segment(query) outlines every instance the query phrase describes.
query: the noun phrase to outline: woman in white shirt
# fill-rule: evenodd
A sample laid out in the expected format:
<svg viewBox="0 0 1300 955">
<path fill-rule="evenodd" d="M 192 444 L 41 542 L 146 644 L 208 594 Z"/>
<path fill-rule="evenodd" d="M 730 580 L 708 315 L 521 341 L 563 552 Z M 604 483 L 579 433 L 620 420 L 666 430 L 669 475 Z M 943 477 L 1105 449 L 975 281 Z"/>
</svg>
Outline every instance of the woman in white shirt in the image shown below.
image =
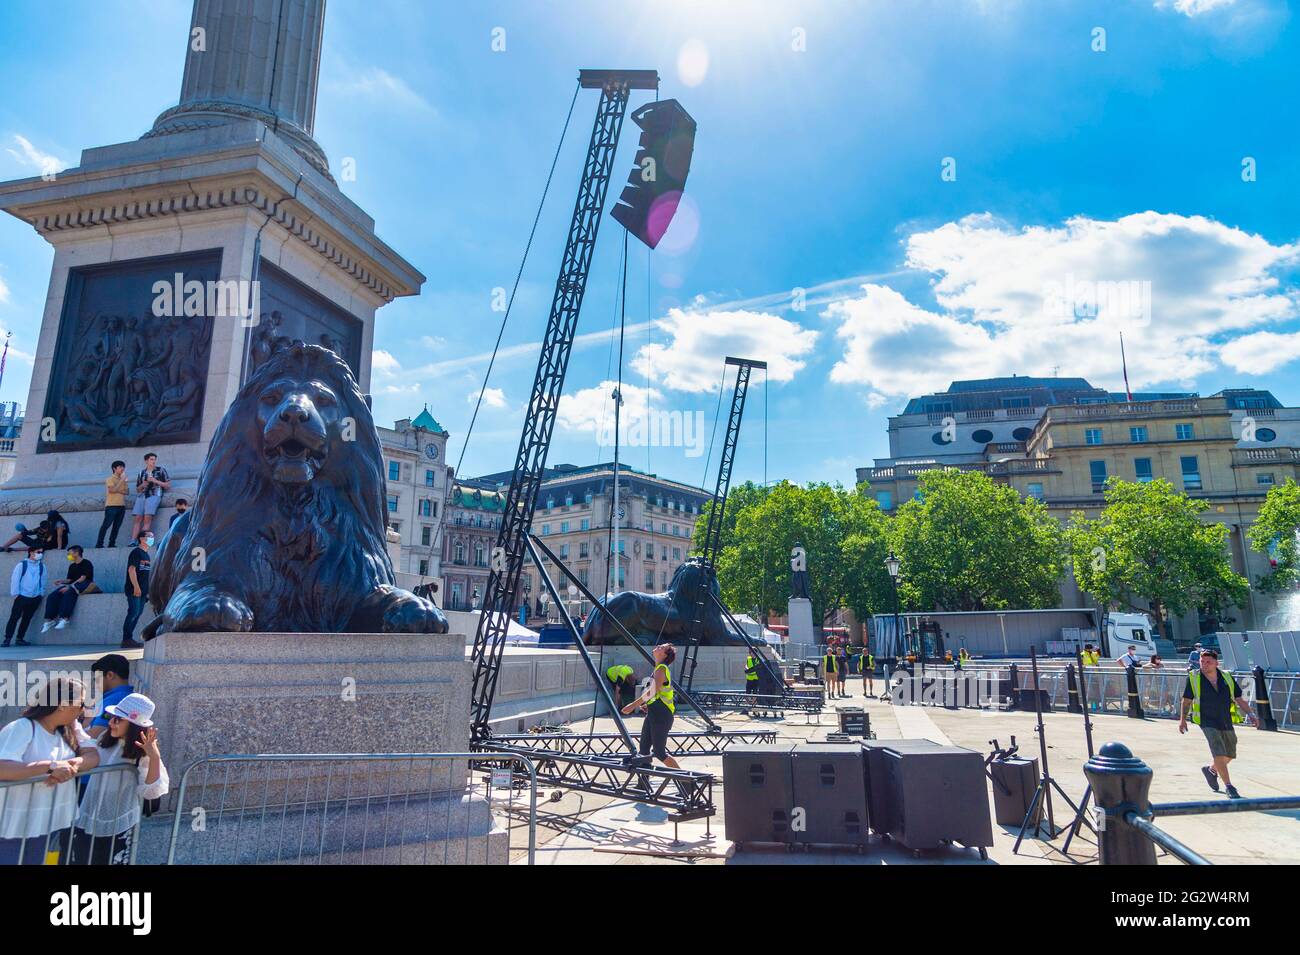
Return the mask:
<svg viewBox="0 0 1300 955">
<path fill-rule="evenodd" d="M 158 748 L 157 732 L 151 720 L 156 705 L 143 694 L 133 693 L 103 710 L 109 719 L 108 730 L 99 737 L 99 766 L 110 766 L 133 762 L 137 771 L 97 773 L 90 777 L 81 801 L 72 841 L 72 859 L 75 864 L 127 864 L 130 860 L 132 838 L 141 815 L 143 801 L 162 798 L 169 790 L 169 778 Z"/>
<path fill-rule="evenodd" d="M 28 706 L 21 717 L 0 730 L 0 783 L 9 783 L 0 787 L 0 864 L 59 864 L 65 852 L 77 807 L 76 773 L 98 766 L 99 751 L 77 721 L 84 709 L 85 693 L 83 685 L 74 679 L 56 678 L 45 688 L 46 698 L 41 705 Z"/>
</svg>

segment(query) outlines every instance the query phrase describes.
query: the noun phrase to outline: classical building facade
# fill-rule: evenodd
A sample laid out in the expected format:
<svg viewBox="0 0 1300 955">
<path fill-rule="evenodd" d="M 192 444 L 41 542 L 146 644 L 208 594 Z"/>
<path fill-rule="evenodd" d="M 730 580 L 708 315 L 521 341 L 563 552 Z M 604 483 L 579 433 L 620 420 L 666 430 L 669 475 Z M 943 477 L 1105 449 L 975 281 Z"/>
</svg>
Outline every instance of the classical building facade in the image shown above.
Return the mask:
<svg viewBox="0 0 1300 955">
<path fill-rule="evenodd" d="M 378 427 L 383 452 L 386 481 L 386 507 L 389 525 L 401 538 L 401 560 L 396 572 L 434 579 L 441 577 L 441 529 L 453 470 L 445 463 L 448 434 L 431 415 L 426 407 L 418 416 L 397 421 L 392 429 Z"/>
<path fill-rule="evenodd" d="M 1042 406 L 1020 440 L 985 442 L 980 452 L 893 459 L 857 471 L 858 482 L 867 483 L 883 510 L 892 511 L 916 494 L 918 477 L 927 470 L 948 467 L 979 471 L 1029 497 L 1040 499 L 1062 523 L 1076 510 L 1095 518 L 1104 506 L 1104 485 L 1109 476 L 1131 481 L 1169 480 L 1176 488 L 1210 505 L 1204 517 L 1229 526 L 1228 546 L 1234 570 L 1253 582 L 1271 570 L 1269 556 L 1250 549 L 1246 536 L 1270 487 L 1300 476 L 1300 409 L 1287 409 L 1268 391 L 1232 388 L 1204 398 L 1193 394 L 1160 396 L 1112 394 L 1071 386 L 1070 390 L 1052 394 L 1053 398 L 1072 396 L 1075 400 Z M 1222 626 L 1233 629 L 1266 629 L 1277 602 L 1252 588 L 1247 606 L 1234 609 L 1228 622 L 1191 613 L 1173 623 L 1173 636 L 1183 642 Z M 951 437 L 954 417 L 969 433 L 1002 421 L 1004 388 L 984 388 L 982 406 L 944 408 L 922 413 L 944 417 Z M 1076 606 L 1087 602 L 1071 578 L 1062 584 L 1063 605 Z M 914 416 L 915 399 L 901 418 Z M 891 418 L 891 452 L 896 420 Z"/>
<path fill-rule="evenodd" d="M 700 488 L 619 465 L 619 483 L 617 560 L 610 560 L 614 507 L 614 468 L 612 462 L 585 466 L 562 464 L 548 469 L 533 520 L 533 529 L 562 561 L 596 594 L 626 590 L 662 593 L 688 554 L 700 509 L 712 496 Z M 529 620 L 540 620 L 552 614 L 544 597 L 544 588 L 533 567 L 526 565 L 521 600 L 527 603 Z M 569 602 L 567 582 L 553 566 L 550 575 L 575 614 L 585 616 L 591 605 L 577 596 Z M 501 472 L 481 479 L 505 490 L 511 472 Z"/>
<path fill-rule="evenodd" d="M 453 611 L 479 609 L 490 569 L 489 556 L 498 536 L 505 495 L 504 489 L 493 482 L 477 479 L 454 479 L 447 504 L 441 551 L 444 583 L 442 606 Z"/>
</svg>

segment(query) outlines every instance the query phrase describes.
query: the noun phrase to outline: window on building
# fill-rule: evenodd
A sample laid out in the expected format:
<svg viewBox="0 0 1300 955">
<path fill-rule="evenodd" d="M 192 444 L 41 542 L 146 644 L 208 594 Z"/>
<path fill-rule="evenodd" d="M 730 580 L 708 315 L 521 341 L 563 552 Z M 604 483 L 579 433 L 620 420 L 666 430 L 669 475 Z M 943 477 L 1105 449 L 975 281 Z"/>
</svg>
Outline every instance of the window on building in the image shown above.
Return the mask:
<svg viewBox="0 0 1300 955">
<path fill-rule="evenodd" d="M 541 535 L 545 536 L 549 535 L 551 531 L 550 528 L 551 526 L 549 524 L 543 523 L 541 529 Z"/>
<path fill-rule="evenodd" d="M 566 493 L 564 500 L 565 500 L 565 506 L 570 506 L 574 503 L 574 498 L 572 493 Z"/>
<path fill-rule="evenodd" d="M 1148 432 L 1146 426 L 1137 426 L 1129 428 L 1130 436 L 1131 443 L 1145 443 L 1148 439 Z"/>
<path fill-rule="evenodd" d="M 570 521 L 562 521 L 560 524 L 560 533 L 569 533 L 570 529 Z"/>
<path fill-rule="evenodd" d="M 1264 486 L 1273 486 L 1275 483 L 1275 478 L 1273 472 L 1265 472 L 1256 474 L 1257 485 Z"/>
<path fill-rule="evenodd" d="M 662 560 L 666 561 L 668 558 L 668 548 L 666 545 L 662 545 L 661 561 Z"/>
<path fill-rule="evenodd" d="M 643 530 L 653 533 L 653 522 L 650 520 L 643 520 Z"/>
<path fill-rule="evenodd" d="M 392 513 L 397 512 L 399 500 L 398 496 L 390 495 L 387 499 L 387 503 L 388 511 Z"/>
<path fill-rule="evenodd" d="M 567 559 L 569 556 L 569 545 L 566 543 L 560 545 L 559 552 L 559 556 L 563 559 Z"/>
<path fill-rule="evenodd" d="M 1106 462 L 1103 460 L 1095 460 L 1089 462 L 1092 489 L 1094 493 L 1100 493 L 1104 488 L 1107 476 L 1106 471 Z"/>
<path fill-rule="evenodd" d="M 582 585 L 585 587 L 589 585 L 589 577 L 587 568 L 580 568 L 578 571 L 578 578 Z"/>
<path fill-rule="evenodd" d="M 661 522 L 660 527 L 660 533 L 667 534 L 668 532 L 668 527 L 665 522 Z"/>
<path fill-rule="evenodd" d="M 647 592 L 653 590 L 654 584 L 654 570 L 646 570 L 644 577 L 644 585 Z"/>
<path fill-rule="evenodd" d="M 451 587 L 451 609 L 463 609 L 462 600 L 462 585 L 459 583 L 453 583 Z"/>
<path fill-rule="evenodd" d="M 586 531 L 590 530 L 590 519 L 586 518 L 582 518 L 580 522 L 580 528 L 582 531 Z"/>
<path fill-rule="evenodd" d="M 453 558 L 455 563 L 460 564 L 464 564 L 466 559 L 466 549 L 463 542 L 458 541 L 454 544 L 453 551 Z"/>
<path fill-rule="evenodd" d="M 1030 482 L 1027 486 L 1026 496 L 1032 498 L 1041 500 L 1044 496 L 1043 485 L 1041 482 Z"/>
<path fill-rule="evenodd" d="M 418 567 L 419 567 L 418 573 L 422 576 L 428 575 L 429 563 L 427 559 L 423 559 L 419 561 Z"/>
<path fill-rule="evenodd" d="M 483 544 L 481 542 L 475 544 L 475 565 L 481 567 L 487 567 L 486 556 L 486 550 Z"/>
<path fill-rule="evenodd" d="M 1176 439 L 1182 441 L 1194 439 L 1194 427 L 1192 423 L 1180 423 L 1175 425 L 1175 433 Z"/>
<path fill-rule="evenodd" d="M 430 469 L 425 469 L 425 486 L 430 487 L 435 487 L 435 472 Z"/>
<path fill-rule="evenodd" d="M 579 546 L 579 558 L 589 558 L 589 544 L 586 542 L 581 542 Z"/>
<path fill-rule="evenodd" d="M 433 516 L 433 502 L 428 499 L 421 499 L 419 502 L 419 515 L 427 517 Z"/>
<path fill-rule="evenodd" d="M 551 509 L 555 507 L 555 501 L 554 497 L 548 497 L 546 501 L 546 508 Z"/>
<path fill-rule="evenodd" d="M 1103 444 L 1102 429 L 1085 429 L 1085 443 L 1088 445 L 1099 445 Z"/>
<path fill-rule="evenodd" d="M 1181 456 L 1180 461 L 1184 490 L 1199 490 L 1203 487 L 1199 470 L 1198 456 Z"/>
<path fill-rule="evenodd" d="M 390 529 L 394 532 L 400 534 L 402 525 L 400 521 L 392 521 L 389 525 Z"/>
<path fill-rule="evenodd" d="M 623 588 L 626 586 L 625 581 L 625 569 L 623 566 L 619 566 L 617 570 L 617 587 Z"/>
<path fill-rule="evenodd" d="M 394 481 L 400 480 L 400 463 L 396 461 L 388 461 L 388 479 Z"/>
<path fill-rule="evenodd" d="M 892 502 L 893 500 L 892 492 L 888 491 L 878 491 L 875 496 L 879 507 L 883 510 L 891 510 L 893 506 Z"/>
<path fill-rule="evenodd" d="M 1135 479 L 1139 482 L 1145 483 L 1153 480 L 1152 460 L 1149 458 L 1136 458 L 1134 463 L 1135 469 Z"/>
<path fill-rule="evenodd" d="M 673 547 L 673 559 L 677 561 L 681 561 L 681 552 L 680 548 Z"/>
<path fill-rule="evenodd" d="M 421 542 L 422 546 L 430 546 L 432 541 L 432 527 L 428 525 L 423 525 L 421 532 Z"/>
<path fill-rule="evenodd" d="M 593 499 L 592 491 L 587 491 L 584 496 L 584 503 L 590 505 Z"/>
<path fill-rule="evenodd" d="M 1273 442 L 1277 437 L 1276 432 L 1272 429 L 1264 427 L 1260 427 L 1256 429 L 1255 437 L 1257 441 L 1264 443 Z"/>
<path fill-rule="evenodd" d="M 1012 396 L 1002 398 L 1002 407 L 1009 409 L 1026 409 L 1032 407 L 1032 403 L 1029 396 Z"/>
<path fill-rule="evenodd" d="M 626 540 L 620 539 L 618 542 L 617 553 L 624 554 L 625 550 Z"/>
</svg>

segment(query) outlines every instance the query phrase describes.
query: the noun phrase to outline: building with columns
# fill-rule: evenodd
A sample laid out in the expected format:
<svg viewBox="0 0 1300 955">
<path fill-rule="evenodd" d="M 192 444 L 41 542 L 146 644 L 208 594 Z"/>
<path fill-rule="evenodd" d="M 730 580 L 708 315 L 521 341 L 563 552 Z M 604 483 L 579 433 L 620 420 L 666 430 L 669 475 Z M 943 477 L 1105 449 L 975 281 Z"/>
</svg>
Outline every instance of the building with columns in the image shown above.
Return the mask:
<svg viewBox="0 0 1300 955">
<path fill-rule="evenodd" d="M 444 608 L 454 610 L 479 609 L 489 573 L 489 556 L 498 536 L 505 499 L 505 490 L 494 482 L 480 479 L 455 479 L 452 483 L 447 505 L 442 544 L 443 592 Z"/>
<path fill-rule="evenodd" d="M 389 528 L 399 535 L 401 543 L 401 559 L 394 571 L 435 580 L 441 576 L 441 529 L 445 516 L 452 469 L 446 463 L 446 446 L 449 435 L 430 414 L 426 406 L 417 417 L 398 420 L 392 428 L 378 427 L 384 459 L 386 482 L 386 507 Z"/>
<path fill-rule="evenodd" d="M 614 505 L 614 466 L 611 462 L 586 466 L 563 464 L 548 469 L 533 519 L 533 531 L 595 594 L 632 590 L 657 593 L 665 591 L 676 570 L 689 555 L 694 528 L 702 506 L 713 496 L 699 488 L 619 464 L 619 484 L 617 561 L 610 560 Z M 520 603 L 527 602 L 529 621 L 540 621 L 550 615 L 545 605 L 544 588 L 534 568 L 526 562 Z M 479 480 L 504 489 L 511 477 L 510 471 L 485 476 Z M 552 566 L 550 575 L 566 601 L 568 581 Z M 574 597 L 569 610 L 583 616 L 591 609 L 587 601 Z"/>
</svg>

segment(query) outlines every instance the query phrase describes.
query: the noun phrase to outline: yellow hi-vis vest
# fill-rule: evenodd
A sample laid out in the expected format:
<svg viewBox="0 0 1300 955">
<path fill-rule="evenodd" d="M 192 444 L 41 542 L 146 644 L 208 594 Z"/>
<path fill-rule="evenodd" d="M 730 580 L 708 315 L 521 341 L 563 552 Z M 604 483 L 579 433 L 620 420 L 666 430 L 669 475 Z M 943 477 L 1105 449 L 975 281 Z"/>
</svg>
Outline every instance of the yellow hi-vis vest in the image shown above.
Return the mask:
<svg viewBox="0 0 1300 955">
<path fill-rule="evenodd" d="M 1083 650 L 1081 656 L 1082 662 L 1084 666 L 1099 664 L 1100 655 L 1099 651 L 1091 651 Z"/>
<path fill-rule="evenodd" d="M 612 682 L 616 682 L 622 679 L 633 677 L 634 671 L 632 667 L 627 665 L 612 665 L 607 670 L 607 677 Z"/>
<path fill-rule="evenodd" d="M 754 681 L 758 680 L 758 676 L 756 668 L 758 665 L 758 661 L 754 656 L 750 655 L 746 657 L 746 681 Z"/>
<path fill-rule="evenodd" d="M 874 656 L 866 652 L 860 655 L 859 664 L 860 673 L 867 673 L 874 670 Z"/>
<path fill-rule="evenodd" d="M 1191 717 L 1194 724 L 1201 725 L 1201 687 L 1202 673 L 1197 670 L 1188 673 L 1188 678 L 1193 692 L 1193 701 Z M 1220 676 L 1227 680 L 1227 685 L 1230 695 L 1230 717 L 1233 724 L 1243 723 L 1243 719 L 1239 712 L 1235 703 L 1235 699 L 1238 695 L 1237 688 L 1231 674 L 1224 670 L 1220 670 Z"/>
<path fill-rule="evenodd" d="M 837 659 L 835 655 L 829 653 L 824 656 L 824 661 L 823 665 L 824 669 L 824 674 L 828 675 L 837 672 Z"/>
<path fill-rule="evenodd" d="M 661 663 L 655 667 L 656 671 L 662 669 L 664 673 L 665 680 L 662 689 L 657 692 L 651 702 L 658 701 L 666 705 L 670 711 L 675 713 L 674 694 L 671 682 L 671 673 L 669 667 L 665 664 Z"/>
<path fill-rule="evenodd" d="M 964 648 L 959 651 L 959 658 L 963 663 L 969 660 L 970 656 Z"/>
</svg>

